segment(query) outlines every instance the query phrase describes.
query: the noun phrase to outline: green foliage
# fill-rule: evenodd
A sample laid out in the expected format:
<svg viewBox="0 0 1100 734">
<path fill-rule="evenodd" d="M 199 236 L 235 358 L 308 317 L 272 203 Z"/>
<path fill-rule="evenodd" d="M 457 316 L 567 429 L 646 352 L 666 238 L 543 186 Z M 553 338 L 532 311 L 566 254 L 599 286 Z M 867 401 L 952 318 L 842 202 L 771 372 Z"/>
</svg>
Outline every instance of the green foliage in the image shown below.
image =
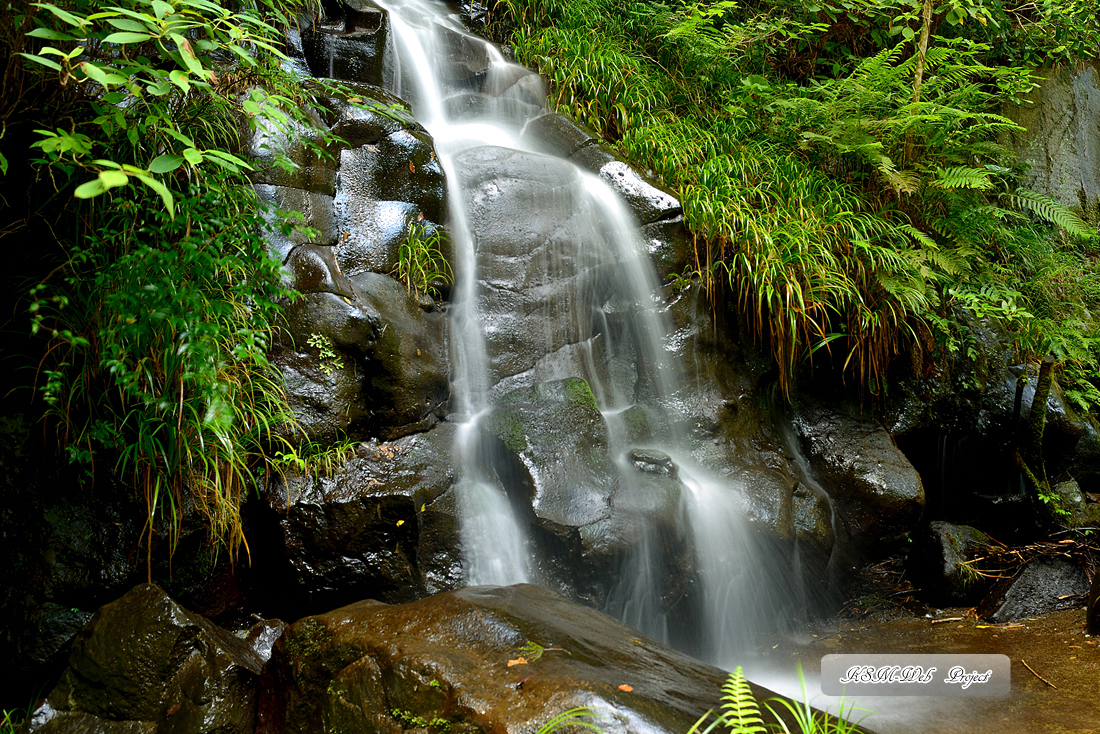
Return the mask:
<svg viewBox="0 0 1100 734">
<path fill-rule="evenodd" d="M 438 287 L 452 283 L 453 279 L 451 268 L 442 251 L 446 238 L 445 232 L 437 228 L 430 229 L 419 223 L 414 223 L 409 226 L 407 235 L 398 248 L 398 262 L 394 272 L 398 279 L 405 283 L 411 292 L 425 293 L 434 297 L 440 297 Z"/>
<path fill-rule="evenodd" d="M 577 707 L 562 712 L 541 726 L 537 729 L 536 734 L 555 734 L 564 730 L 577 727 L 589 730 L 598 734 L 603 734 L 599 726 L 587 719 L 598 720 L 598 715 L 591 707 Z"/>
<path fill-rule="evenodd" d="M 355 455 L 357 442 L 345 436 L 334 443 L 322 443 L 307 441 L 296 446 L 288 445 L 285 450 L 276 451 L 271 463 L 273 468 L 278 471 L 293 469 L 303 475 L 322 476 L 332 476 L 349 460 Z"/>
<path fill-rule="evenodd" d="M 335 346 L 330 338 L 320 333 L 312 333 L 307 341 L 307 344 L 317 350 L 318 358 L 320 362 L 322 372 L 327 376 L 331 375 L 336 371 L 344 368 L 344 364 L 342 358 L 335 350 Z"/>
<path fill-rule="evenodd" d="M 413 714 L 409 710 L 394 709 L 391 713 L 405 728 L 429 728 L 434 730 L 440 734 L 448 734 L 451 730 L 452 726 L 452 722 L 440 716 L 436 716 L 429 720 Z"/>
<path fill-rule="evenodd" d="M 798 734 L 850 734 L 858 730 L 858 723 L 847 720 L 859 710 L 850 705 L 845 709 L 845 702 L 841 698 L 838 716 L 812 709 L 805 685 L 805 681 L 799 664 L 798 674 L 802 689 L 802 703 L 794 702 L 780 698 L 771 698 L 764 702 L 765 707 L 773 716 L 777 723 L 765 725 L 759 705 L 740 666 L 731 672 L 723 686 L 722 707 L 720 713 L 712 717 L 712 711 L 707 711 L 691 728 L 687 734 L 710 734 L 716 729 L 725 729 L 731 734 L 763 734 L 768 731 L 791 733 L 788 723 L 779 713 L 779 709 L 786 710 L 796 724 Z"/>
<path fill-rule="evenodd" d="M 890 0 L 820 3 L 804 9 L 773 1 L 741 6 L 726 2 L 670 4 L 604 0 L 503 0 L 497 4 L 499 34 L 509 27 L 518 57 L 551 80 L 551 103 L 615 142 L 638 166 L 654 170 L 679 196 L 696 243 L 695 271 L 677 276 L 674 286 L 698 277 L 715 299 L 728 299 L 749 331 L 770 346 L 786 390 L 801 360 L 823 353 L 874 392 L 895 355 L 911 350 L 917 359 L 949 359 L 965 342 L 967 312 L 1003 322 L 1016 338 L 1023 360 L 1060 347 L 1078 376 L 1077 399 L 1099 384 L 1100 350 L 1094 349 L 1092 313 L 1100 306 L 1090 253 L 1097 231 L 1063 206 L 1019 187 L 1020 168 L 999 140 L 1018 127 L 998 112 L 1005 103 L 1022 99 L 1037 83 L 1027 68 L 996 65 L 1016 27 L 1005 19 L 1042 15 L 1044 23 L 1060 23 L 1048 11 L 1074 12 L 1074 43 L 1100 39 L 1095 17 L 1068 3 L 1012 8 L 962 0 L 937 6 L 931 43 L 921 62 L 913 46 L 921 28 L 920 4 Z M 1061 325 L 1073 320 L 1087 337 L 1075 340 Z M 1056 295 L 1073 287 L 1080 299 Z M 991 301 L 982 294 L 1014 294 Z M 994 39 L 984 29 L 1001 28 Z"/>
<path fill-rule="evenodd" d="M 232 551 L 243 541 L 238 508 L 243 492 L 253 484 L 275 424 L 289 418 L 276 371 L 265 358 L 277 309 L 272 298 L 281 293 L 278 262 L 269 257 L 259 232 L 262 224 L 250 191 L 240 186 L 193 187 L 175 196 L 181 216 L 175 218 L 141 200 L 131 200 L 98 218 L 98 230 L 71 244 L 70 257 L 53 279 L 34 287 L 33 331 L 49 340 L 40 389 L 72 461 L 92 463 L 101 450 L 113 456 L 114 471 L 141 489 L 149 511 L 149 548 L 157 516 L 163 513 L 174 545 L 185 501 L 207 518 L 214 538 L 223 539 Z"/>
<path fill-rule="evenodd" d="M 16 734 L 17 730 L 21 727 L 25 717 L 25 712 L 20 710 L 4 710 L 0 712 L 0 734 Z"/>
<path fill-rule="evenodd" d="M 266 359 L 282 301 L 294 295 L 281 285 L 280 264 L 265 251 L 263 211 L 245 175 L 252 167 L 239 156 L 243 134 L 259 123 L 288 131 L 292 123 L 308 125 L 307 99 L 278 64 L 281 23 L 307 6 L 306 0 L 266 0 L 244 4 L 220 4 L 203 0 L 118 0 L 114 3 L 72 0 L 31 5 L 26 16 L 3 18 L 17 33 L 9 47 L 8 68 L 18 72 L 21 96 L 38 95 L 20 111 L 22 126 L 35 128 L 31 157 L 7 147 L 8 160 L 20 159 L 40 184 L 30 192 L 35 215 L 55 223 L 45 272 L 29 297 L 34 333 L 43 339 L 36 382 L 68 457 L 92 469 L 99 463 L 135 486 L 147 505 L 146 550 L 151 554 L 155 538 L 164 536 L 173 550 L 186 516 L 196 514 L 207 522 L 212 540 L 235 556 L 244 541 L 239 509 L 243 494 L 268 471 L 273 448 L 287 444 L 279 425 L 292 420 L 279 375 Z M 329 141 L 319 134 L 318 151 Z"/>
<path fill-rule="evenodd" d="M 707 712 L 693 726 L 687 734 L 709 734 L 718 727 L 724 727 L 732 734 L 764 734 L 766 731 L 759 707 L 747 680 L 743 675 L 741 667 L 737 667 L 729 676 L 723 686 L 722 711 L 703 729 L 699 729 L 710 716 L 711 712 Z"/>
</svg>

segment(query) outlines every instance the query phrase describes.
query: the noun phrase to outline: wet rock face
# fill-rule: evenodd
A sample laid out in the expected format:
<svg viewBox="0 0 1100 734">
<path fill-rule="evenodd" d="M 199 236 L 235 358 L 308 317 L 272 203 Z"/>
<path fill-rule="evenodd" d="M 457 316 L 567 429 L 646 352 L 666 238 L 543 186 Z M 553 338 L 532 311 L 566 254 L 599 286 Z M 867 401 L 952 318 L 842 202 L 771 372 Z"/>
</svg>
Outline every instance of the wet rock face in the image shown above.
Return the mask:
<svg viewBox="0 0 1100 734">
<path fill-rule="evenodd" d="M 367 601 L 296 622 L 279 642 L 265 674 L 257 734 L 326 732 L 343 725 L 350 731 L 400 732 L 440 718 L 455 731 L 523 732 L 533 730 L 559 713 L 576 706 L 590 706 L 598 712 L 600 729 L 608 734 L 631 732 L 683 734 L 705 710 L 717 707 L 724 672 L 677 653 L 598 612 L 574 604 L 541 587 L 522 585 L 507 587 L 473 587 L 394 607 Z M 526 652 L 525 663 L 509 666 L 529 641 L 547 648 L 540 657 Z"/>
<path fill-rule="evenodd" d="M 1093 579 L 1087 600 L 1086 627 L 1086 631 L 1093 636 L 1100 634 L 1100 573 L 1094 573 Z"/>
<path fill-rule="evenodd" d="M 431 141 L 401 100 L 367 84 L 348 83 L 345 93 L 317 97 L 317 122 L 344 140 L 329 147 L 330 160 L 318 156 L 295 138 L 261 125 L 251 149 L 262 170 L 256 176 L 259 198 L 284 210 L 301 212 L 304 218 L 289 233 L 269 232 L 269 247 L 285 264 L 290 284 L 305 296 L 287 305 L 287 330 L 272 356 L 285 376 L 288 394 L 306 439 L 330 441 L 346 431 L 365 431 L 385 439 L 430 427 L 448 396 L 447 362 L 442 313 L 431 300 L 417 297 L 386 275 L 396 269 L 399 248 L 416 224 L 430 234 L 444 217 L 445 184 Z M 298 166 L 298 174 L 284 174 L 274 163 L 279 150 Z"/>
<path fill-rule="evenodd" d="M 524 140 L 546 153 L 566 158 L 589 173 L 597 175 L 621 197 L 638 222 L 643 225 L 658 221 L 673 219 L 681 214 L 680 202 L 648 176 L 636 170 L 603 145 L 598 135 L 558 113 L 551 112 L 534 119 L 524 128 Z"/>
<path fill-rule="evenodd" d="M 1079 604 L 1079 598 L 1089 593 L 1089 582 L 1083 570 L 1067 560 L 1038 558 L 1030 562 L 1012 578 L 998 583 L 982 601 L 978 608 L 979 616 L 995 623 L 1011 622 L 1074 607 Z"/>
<path fill-rule="evenodd" d="M 908 557 L 908 568 L 911 577 L 932 602 L 947 604 L 971 604 L 979 600 L 990 584 L 963 564 L 974 551 L 990 545 L 990 540 L 985 534 L 974 528 L 937 521 L 929 524 L 928 528 L 917 536 Z"/>
<path fill-rule="evenodd" d="M 310 72 L 316 77 L 383 85 L 383 57 L 390 32 L 388 18 L 384 11 L 366 0 L 350 0 L 344 3 L 337 0 L 327 0 L 322 5 L 322 16 L 302 32 L 301 44 Z"/>
<path fill-rule="evenodd" d="M 1006 109 L 1005 114 L 1027 129 L 1009 133 L 1010 144 L 1023 159 L 1032 163 L 1025 185 L 1083 213 L 1093 222 L 1100 220 L 1100 134 L 1096 122 L 1100 117 L 1100 66 L 1095 62 L 1084 62 L 1074 67 L 1053 69 L 1043 74 L 1046 78 L 1029 96 L 1028 104 Z"/>
<path fill-rule="evenodd" d="M 35 713 L 28 731 L 61 734 L 93 731 L 246 734 L 254 730 L 257 680 L 265 660 L 262 643 L 255 647 L 176 604 L 155 585 L 142 585 L 100 609 L 76 637 L 67 669 L 44 705 Z M 256 630 L 257 640 L 265 635 Z"/>
<path fill-rule="evenodd" d="M 541 383 L 506 394 L 481 427 L 500 443 L 493 459 L 496 473 L 515 501 L 521 517 L 534 524 L 543 582 L 602 607 L 616 579 L 615 571 L 631 556 L 646 534 L 661 544 L 661 556 L 668 567 L 663 600 L 669 606 L 679 598 L 695 571 L 691 542 L 680 518 L 682 490 L 675 465 L 668 455 L 652 450 L 634 450 L 630 455 L 630 468 L 619 472 L 610 453 L 605 424 L 588 383 L 577 378 Z"/>
<path fill-rule="evenodd" d="M 109 471 L 100 472 L 97 483 L 82 483 L 81 467 L 69 464 L 44 435 L 37 414 L 27 412 L 0 416 L 0 487 L 6 500 L 0 508 L 0 615 L 0 658 L 7 663 L 0 670 L 0 684 L 13 697 L 25 700 L 32 695 L 31 688 L 45 680 L 54 680 L 64 665 L 70 640 L 103 602 L 127 589 L 133 582 L 132 553 L 145 518 L 143 504 L 125 488 L 113 485 Z"/>
<path fill-rule="evenodd" d="M 461 579 L 457 515 L 452 490 L 455 461 L 451 454 L 455 425 L 443 422 L 425 433 L 418 433 L 390 443 L 362 443 L 353 457 L 330 476 L 312 477 L 291 473 L 273 479 L 264 494 L 272 510 L 269 520 L 278 523 L 286 567 L 276 573 L 303 603 L 303 608 L 340 604 L 365 596 L 397 603 L 457 586 Z"/>
<path fill-rule="evenodd" d="M 920 476 L 894 444 L 888 432 L 872 421 L 820 403 L 806 403 L 796 410 L 794 421 L 816 476 L 835 502 L 857 547 L 871 548 L 911 529 L 922 513 L 925 498 Z"/>
</svg>

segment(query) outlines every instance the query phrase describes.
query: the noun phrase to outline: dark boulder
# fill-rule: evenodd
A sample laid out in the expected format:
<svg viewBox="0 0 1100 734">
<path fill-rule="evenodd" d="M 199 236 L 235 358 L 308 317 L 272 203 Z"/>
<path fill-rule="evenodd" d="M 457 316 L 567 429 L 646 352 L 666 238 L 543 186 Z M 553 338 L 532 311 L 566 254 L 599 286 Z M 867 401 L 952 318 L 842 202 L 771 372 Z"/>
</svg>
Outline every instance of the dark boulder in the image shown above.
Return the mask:
<svg viewBox="0 0 1100 734">
<path fill-rule="evenodd" d="M 336 167 L 333 161 L 340 148 L 339 143 L 332 141 L 326 142 L 322 140 L 323 124 L 319 117 L 313 127 L 292 120 L 282 124 L 269 117 L 260 117 L 258 121 L 247 150 L 255 170 L 248 174 L 253 183 L 301 189 L 310 192 L 331 196 L 335 195 Z"/>
<path fill-rule="evenodd" d="M 7 662 L 0 671 L 0 684 L 15 699 L 31 696 L 31 686 L 56 677 L 65 663 L 70 641 L 100 605 L 129 588 L 134 581 L 134 556 L 145 517 L 144 504 L 128 489 L 117 484 L 107 469 L 99 471 L 94 482 L 86 476 L 82 465 L 70 463 L 34 413 L 10 412 L 0 418 L 0 486 L 6 499 L 0 506 L 0 616 L 0 658 Z"/>
<path fill-rule="evenodd" d="M 337 275 L 339 288 L 314 292 L 288 305 L 286 336 L 275 358 L 286 379 L 287 392 L 303 435 L 312 439 L 333 438 L 343 431 L 365 430 L 386 439 L 431 426 L 448 397 L 448 362 L 444 339 L 444 316 L 440 310 L 425 310 L 403 285 L 386 276 L 365 272 L 349 280 Z M 352 298 L 342 294 L 350 287 Z"/>
<path fill-rule="evenodd" d="M 350 730 L 392 732 L 434 726 L 460 732 L 487 731 L 514 733 L 533 730 L 568 709 L 584 705 L 594 710 L 597 724 L 605 734 L 636 732 L 683 734 L 708 709 L 717 709 L 726 673 L 677 652 L 592 609 L 576 605 L 540 586 L 519 585 L 510 587 L 473 587 L 394 607 L 369 600 L 296 622 L 278 643 L 265 673 L 258 734 L 327 732 L 340 725 Z M 752 686 L 757 697 L 771 692 Z"/>
<path fill-rule="evenodd" d="M 340 172 L 334 206 L 338 230 L 343 233 L 337 244 L 337 257 L 344 271 L 351 276 L 368 270 L 387 274 L 397 267 L 399 247 L 409 237 L 412 226 L 419 224 L 432 231 L 445 215 L 446 185 L 431 139 L 424 131 L 400 130 L 372 144 L 342 151 L 340 155 Z"/>
<path fill-rule="evenodd" d="M 306 244 L 322 246 L 337 244 L 338 231 L 333 208 L 333 199 L 331 195 L 288 186 L 278 186 L 267 184 L 256 184 L 255 189 L 259 200 L 273 206 L 261 212 L 270 226 L 265 235 L 269 250 L 283 263 L 295 247 Z M 293 217 L 279 218 L 277 210 L 302 213 L 302 220 Z M 288 235 L 280 227 L 286 223 L 294 227 Z M 318 231 L 308 236 L 302 228 L 306 226 Z"/>
<path fill-rule="evenodd" d="M 34 714 L 28 731 L 55 734 L 84 732 L 149 732 L 189 734 L 251 734 L 255 724 L 257 682 L 264 660 L 252 646 L 203 618 L 180 607 L 155 585 L 142 585 L 100 609 L 76 637 L 65 673 L 46 701 Z"/>
<path fill-rule="evenodd" d="M 585 146 L 600 144 L 599 135 L 578 124 L 568 117 L 559 113 L 550 112 L 529 122 L 522 133 L 524 142 L 547 154 L 568 158 Z"/>
<path fill-rule="evenodd" d="M 807 402 L 797 408 L 793 421 L 815 474 L 838 508 L 857 547 L 871 548 L 911 530 L 922 514 L 925 498 L 921 477 L 894 443 L 889 433 L 868 416 L 862 417 L 854 410 L 830 407 L 821 403 Z"/>
<path fill-rule="evenodd" d="M 1093 577 L 1087 600 L 1086 615 L 1086 632 L 1094 636 L 1100 635 L 1100 572 L 1094 572 Z"/>
<path fill-rule="evenodd" d="M 403 286 L 389 277 L 373 273 L 363 273 L 353 278 L 360 302 L 365 301 L 379 313 L 382 327 L 369 351 L 369 359 L 363 363 L 363 388 L 368 400 L 377 436 L 392 439 L 414 430 L 425 430 L 435 422 L 437 414 L 445 414 L 445 404 L 449 397 L 449 362 L 444 335 L 445 315 L 428 300 L 428 309 Z"/>
<path fill-rule="evenodd" d="M 1089 593 L 1089 583 L 1085 572 L 1072 562 L 1059 558 L 1038 558 L 1029 562 L 1011 579 L 1004 580 L 995 585 L 978 606 L 978 614 L 984 619 L 997 623 L 1016 621 L 1078 606 L 1082 597 Z"/>
<path fill-rule="evenodd" d="M 461 580 L 457 518 L 452 490 L 455 462 L 451 452 L 455 426 L 442 422 L 426 433 L 418 433 L 390 443 L 360 443 L 354 456 L 328 476 L 306 476 L 292 472 L 273 479 L 264 494 L 273 511 L 269 520 L 278 523 L 286 568 L 275 571 L 307 608 L 342 603 L 366 596 L 398 603 L 457 586 Z"/>
<path fill-rule="evenodd" d="M 662 602 L 668 607 L 680 597 L 695 571 L 690 534 L 681 521 L 683 486 L 670 456 L 654 450 L 633 450 L 629 463 L 619 467 L 611 456 L 605 423 L 587 381 L 572 378 L 533 385 L 504 395 L 481 428 L 498 440 L 504 450 L 494 456 L 496 473 L 522 505 L 516 509 L 538 528 L 536 539 L 546 583 L 602 607 L 620 569 L 633 557 L 639 544 L 646 538 L 668 572 L 660 581 Z"/>
<path fill-rule="evenodd" d="M 491 385 L 521 374 L 521 383 L 503 383 L 500 393 L 532 382 L 586 373 L 579 364 L 571 368 L 555 358 L 576 356 L 574 348 L 594 338 L 602 307 L 614 294 L 612 258 L 598 229 L 592 223 L 593 202 L 585 191 L 578 170 L 563 160 L 501 148 L 478 148 L 457 156 L 455 163 L 466 198 L 470 229 L 477 234 L 479 315 L 487 326 L 484 339 L 490 361 Z M 555 359 L 555 368 L 564 372 L 547 375 L 540 362 Z M 579 309 L 578 315 L 564 319 L 561 314 L 572 313 Z"/>
<path fill-rule="evenodd" d="M 907 559 L 909 575 L 930 601 L 945 604 L 972 604 L 977 601 L 988 587 L 988 582 L 965 564 L 969 557 L 975 556 L 976 552 L 992 543 L 985 534 L 974 528 L 937 521 L 929 524 L 926 530 L 916 536 Z"/>
</svg>

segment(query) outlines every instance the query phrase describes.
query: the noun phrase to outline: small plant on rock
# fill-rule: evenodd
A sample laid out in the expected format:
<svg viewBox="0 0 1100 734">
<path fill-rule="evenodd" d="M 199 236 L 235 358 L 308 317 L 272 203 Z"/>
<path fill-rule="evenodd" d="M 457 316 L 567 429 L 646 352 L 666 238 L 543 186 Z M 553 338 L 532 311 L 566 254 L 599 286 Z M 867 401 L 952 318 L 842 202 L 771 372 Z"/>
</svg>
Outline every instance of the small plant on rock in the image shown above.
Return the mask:
<svg viewBox="0 0 1100 734">
<path fill-rule="evenodd" d="M 447 285 L 453 282 L 453 276 L 450 266 L 441 250 L 446 241 L 446 235 L 441 229 L 435 228 L 431 229 L 418 222 L 409 225 L 408 233 L 398 250 L 398 264 L 394 271 L 398 279 L 405 283 L 410 292 L 414 290 L 419 293 L 425 293 L 435 298 L 441 295 L 436 285 Z"/>
<path fill-rule="evenodd" d="M 330 376 L 336 371 L 344 368 L 345 366 L 341 357 L 335 350 L 335 346 L 330 338 L 319 333 L 312 333 L 307 342 L 307 344 L 317 350 L 321 369 L 326 376 Z"/>
</svg>

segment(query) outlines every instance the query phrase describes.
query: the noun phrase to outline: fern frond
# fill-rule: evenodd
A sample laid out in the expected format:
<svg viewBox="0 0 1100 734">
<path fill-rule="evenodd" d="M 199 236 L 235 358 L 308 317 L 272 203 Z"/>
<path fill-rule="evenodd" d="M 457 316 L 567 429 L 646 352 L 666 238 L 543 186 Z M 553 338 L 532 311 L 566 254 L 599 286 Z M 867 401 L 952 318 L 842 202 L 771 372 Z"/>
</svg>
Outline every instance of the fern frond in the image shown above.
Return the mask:
<svg viewBox="0 0 1100 734">
<path fill-rule="evenodd" d="M 889 184 L 899 193 L 914 194 L 920 189 L 920 177 L 915 171 L 891 171 L 889 172 L 884 172 L 884 176 Z"/>
<path fill-rule="evenodd" d="M 1092 228 L 1077 215 L 1066 207 L 1050 198 L 1027 189 L 1021 188 L 1014 193 L 1006 195 L 1007 199 L 1015 206 L 1021 209 L 1033 212 L 1045 220 L 1062 228 L 1073 235 L 1084 238 L 1097 237 L 1097 230 Z"/>
<path fill-rule="evenodd" d="M 748 682 L 739 665 L 729 676 L 723 687 L 723 717 L 730 729 L 731 734 L 765 734 L 765 730 L 758 705 Z"/>
<path fill-rule="evenodd" d="M 945 169 L 937 167 L 934 179 L 929 183 L 932 187 L 944 189 L 970 188 L 975 189 L 991 189 L 994 183 L 990 180 L 991 172 L 985 169 L 968 168 L 959 166 Z"/>
</svg>

